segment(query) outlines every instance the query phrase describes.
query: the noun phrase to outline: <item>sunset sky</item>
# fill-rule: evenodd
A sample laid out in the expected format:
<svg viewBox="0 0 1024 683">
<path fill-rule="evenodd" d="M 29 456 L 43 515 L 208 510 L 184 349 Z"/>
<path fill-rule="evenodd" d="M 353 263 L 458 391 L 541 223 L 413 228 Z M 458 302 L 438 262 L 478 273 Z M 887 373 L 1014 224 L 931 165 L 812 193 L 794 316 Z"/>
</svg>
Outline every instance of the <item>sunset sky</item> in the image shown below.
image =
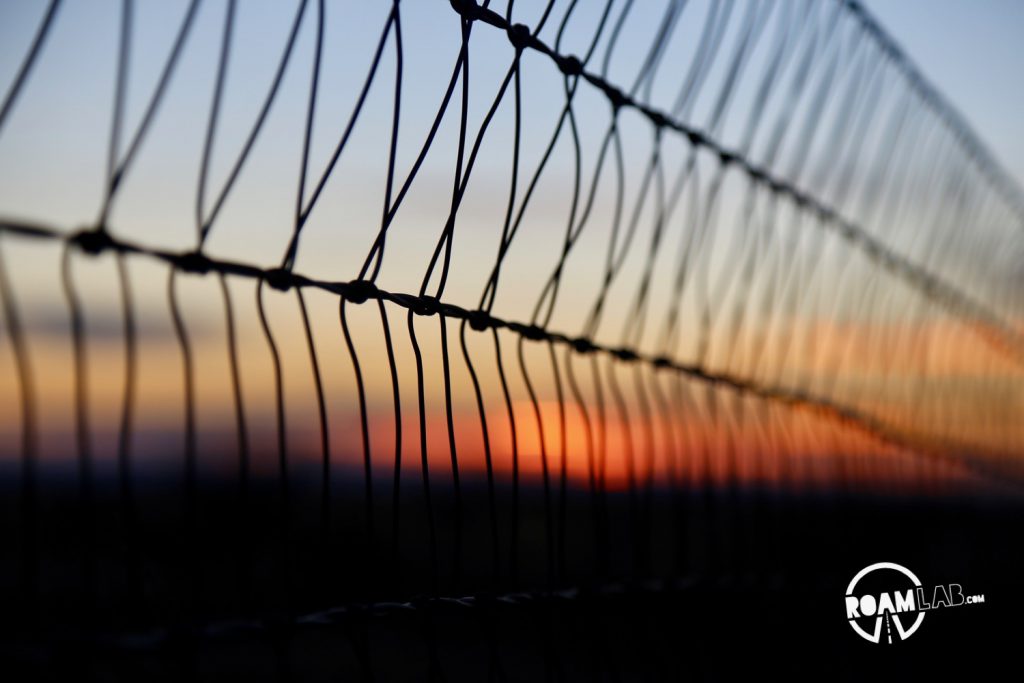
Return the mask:
<svg viewBox="0 0 1024 683">
<path fill-rule="evenodd" d="M 611 120 L 603 93 L 583 82 L 572 100 L 581 166 L 569 132 L 562 131 L 503 263 L 492 315 L 576 337 L 583 333 L 599 299 L 609 251 L 621 259 L 592 338 L 766 386 L 817 396 L 855 409 L 931 446 L 950 439 L 986 462 L 1015 462 L 1024 442 L 1021 357 L 991 341 L 991 330 L 951 315 L 826 228 L 703 151 L 695 153 L 685 136 L 667 133 L 657 142 L 648 121 L 629 109 L 617 121 L 623 176 L 599 152 Z M 610 489 L 652 476 L 655 480 L 777 482 L 877 481 L 920 458 L 811 411 L 744 396 L 690 377 L 595 356 L 577 356 L 531 341 L 502 330 L 500 365 L 491 334 L 466 329 L 467 347 L 480 383 L 496 469 L 506 477 L 512 468 L 512 430 L 498 372 L 507 373 L 521 475 L 537 480 L 543 454 L 582 486 L 596 466 Z M 831 97 L 815 119 L 803 98 L 774 152 L 771 127 L 787 119 L 787 90 L 780 86 L 760 109 L 755 76 L 770 57 L 778 22 L 796 20 L 780 7 L 763 16 L 741 3 L 727 26 L 724 56 L 746 26 L 764 22 L 744 75 L 729 89 L 725 56 L 705 73 L 707 85 L 679 108 L 679 118 L 830 204 L 889 247 L 952 282 L 1021 332 L 1024 235 L 1000 207 L 963 201 L 938 189 L 957 180 L 933 173 L 937 162 L 956 151 L 927 123 L 898 142 L 909 200 L 889 208 L 882 170 L 855 162 L 857 149 L 884 152 L 882 126 L 853 141 L 826 135 L 843 117 L 842 97 Z M 227 4 L 203 2 L 166 95 L 113 201 L 107 223 L 119 239 L 178 252 L 194 249 L 273 79 L 297 7 L 292 3 L 239 3 L 205 186 L 197 191 Z M 118 3 L 64 6 L 46 48 L 0 135 L 0 219 L 74 231 L 96 223 L 103 201 L 117 58 Z M 269 267 L 280 265 L 292 236 L 316 34 L 316 3 L 309 3 L 274 105 L 202 248 L 211 257 Z M 315 279 L 345 282 L 357 278 L 383 219 L 397 61 L 390 38 L 352 135 L 302 231 L 293 270 Z M 69 462 L 75 458 L 75 370 L 67 300 L 61 284 L 62 244 L 2 235 L 2 255 L 28 338 L 43 461 Z M 1000 60 L 1024 19 L 1014 3 L 992 3 L 993 41 L 957 52 L 908 29 L 907 13 L 868 3 L 1019 178 L 1024 172 L 1019 89 L 997 80 L 1019 75 L 1023 51 Z M 138 464 L 180 459 L 185 405 L 182 350 L 173 329 L 167 265 L 144 256 L 128 256 L 138 337 L 132 452 Z M 517 124 L 508 94 L 485 135 L 456 223 L 443 300 L 475 310 L 495 265 L 508 209 Z M 178 274 L 173 285 L 191 345 L 199 446 L 207 471 L 234 471 L 236 415 L 221 287 L 217 276 Z M 390 228 L 377 286 L 394 293 L 436 292 L 440 268 L 424 276 L 450 210 L 459 131 L 461 85 Z M 89 427 L 99 463 L 113 463 L 124 401 L 125 349 L 116 257 L 74 254 L 71 273 L 85 318 Z M 357 102 L 391 4 L 328 4 L 304 206 Z M 416 160 L 460 51 L 460 20 L 445 2 L 402 4 L 403 61 L 396 189 Z M 429 463 L 440 472 L 451 466 L 439 319 L 417 316 L 385 304 L 400 381 L 404 466 L 416 470 L 419 455 L 416 365 L 408 327 L 413 324 L 423 357 Z M 304 292 L 327 406 L 333 464 L 358 473 L 363 449 L 354 369 L 340 324 L 337 295 L 309 289 Z M 313 463 L 321 456 L 314 376 L 296 293 L 263 288 L 262 300 L 281 360 L 289 444 L 295 458 Z M 272 356 L 259 322 L 256 280 L 229 276 L 244 407 L 257 467 L 273 473 L 276 405 Z M 365 385 L 371 450 L 380 477 L 392 468 L 395 435 L 392 386 L 380 311 L 374 302 L 345 306 Z M 135 12 L 121 154 L 139 124 L 187 7 L 170 3 L 140 3 Z M 564 78 L 546 55 L 524 53 L 516 213 L 566 102 Z M 447 323 L 454 438 L 467 473 L 484 471 L 482 426 L 456 320 Z M 468 131 L 472 143 L 514 54 L 504 33 L 478 22 L 471 37 Z M 655 79 L 636 95 L 660 110 L 672 111 L 702 35 L 709 6 L 695 1 L 685 9 Z M 663 3 L 638 3 L 608 60 L 607 79 L 628 91 L 663 16 Z M 0 458 L 17 458 L 22 416 L 13 350 L 4 320 L 0 352 Z M 6 6 L 0 26 L 0 84 L 10 83 L 42 14 L 42 3 Z M 600 3 L 586 3 L 566 25 L 559 51 L 584 56 L 600 22 Z M 838 23 L 835 55 L 822 46 L 821 64 L 857 64 L 853 23 Z M 555 272 L 562 282 L 549 320 L 534 314 Z M 515 19 L 535 26 L 544 3 L 516 2 Z M 881 113 L 901 107 L 896 85 L 873 102 Z M 655 198 L 684 176 L 688 183 L 674 206 Z M 821 2 L 804 19 L 828 27 L 831 4 Z M 642 189 L 656 149 L 661 190 Z M 568 224 L 580 232 L 561 270 L 558 266 Z M 563 7 L 539 34 L 554 46 Z M 598 71 L 606 54 L 607 28 L 588 67 Z M 689 248 L 688 279 L 680 294 L 674 282 Z M 988 86 L 976 92 L 963 74 L 985 72 Z M 935 477 L 968 477 L 953 466 L 936 465 Z M 943 16 L 966 12 L 967 3 L 941 3 Z M 855 191 L 842 195 L 842 175 L 852 171 Z M 570 368 L 579 382 L 582 402 L 570 392 Z M 716 205 L 704 201 L 723 173 Z M 748 147 L 744 134 L 749 121 L 760 121 Z M 709 239 L 691 243 L 703 219 Z M 837 83 L 859 72 L 839 67 Z"/>
</svg>

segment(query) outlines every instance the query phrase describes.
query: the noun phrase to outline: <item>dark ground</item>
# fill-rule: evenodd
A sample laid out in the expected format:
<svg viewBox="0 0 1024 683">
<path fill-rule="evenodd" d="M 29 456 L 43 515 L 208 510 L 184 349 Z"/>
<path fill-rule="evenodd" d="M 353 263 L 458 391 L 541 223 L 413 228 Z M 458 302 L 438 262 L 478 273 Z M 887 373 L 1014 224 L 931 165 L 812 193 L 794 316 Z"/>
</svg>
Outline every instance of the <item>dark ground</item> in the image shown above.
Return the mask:
<svg viewBox="0 0 1024 683">
<path fill-rule="evenodd" d="M 549 534 L 542 489 L 523 488 L 516 515 L 510 489 L 499 489 L 495 506 L 500 540 L 496 574 L 486 489 L 468 485 L 463 494 L 459 542 L 453 492 L 434 486 L 437 559 L 431 555 L 429 515 L 416 486 L 403 487 L 399 542 L 394 543 L 390 502 L 382 493 L 374 510 L 374 534 L 368 534 L 361 489 L 335 491 L 326 535 L 316 486 L 293 485 L 285 530 L 279 489 L 273 483 L 253 483 L 245 500 L 236 488 L 202 487 L 190 509 L 182 489 L 142 483 L 135 491 L 134 526 L 113 485 L 95 487 L 93 512 L 81 505 L 78 485 L 53 482 L 39 490 L 34 516 L 26 519 L 13 491 L 5 497 L 1 656 L 16 680 L 236 680 L 657 681 L 761 679 L 859 680 L 1005 680 L 1019 677 L 1024 565 L 1024 504 L 1010 499 L 793 495 L 754 491 L 595 497 L 570 490 L 563 511 L 553 490 Z M 985 603 L 930 611 L 918 632 L 902 643 L 871 644 L 856 636 L 844 617 L 846 584 L 862 567 L 881 561 L 896 562 L 914 571 L 925 586 L 958 582 L 966 595 L 985 594 Z M 518 518 L 518 551 L 513 559 L 513 518 Z"/>
</svg>

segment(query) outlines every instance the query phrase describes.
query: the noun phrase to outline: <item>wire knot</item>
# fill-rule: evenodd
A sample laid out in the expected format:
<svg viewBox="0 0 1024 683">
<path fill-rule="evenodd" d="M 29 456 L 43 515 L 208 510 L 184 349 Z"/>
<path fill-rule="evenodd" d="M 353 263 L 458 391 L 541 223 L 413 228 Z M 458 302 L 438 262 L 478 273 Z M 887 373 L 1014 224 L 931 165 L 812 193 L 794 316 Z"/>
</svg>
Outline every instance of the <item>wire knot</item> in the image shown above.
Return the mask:
<svg viewBox="0 0 1024 683">
<path fill-rule="evenodd" d="M 451 7 L 466 20 L 471 22 L 479 18 L 480 8 L 474 0 L 450 0 Z"/>
<path fill-rule="evenodd" d="M 526 24 L 518 23 L 508 27 L 507 32 L 509 40 L 517 52 L 522 52 L 530 43 L 533 37 L 530 29 Z"/>
<path fill-rule="evenodd" d="M 173 261 L 175 266 L 184 272 L 195 274 L 204 275 L 210 271 L 212 264 L 208 257 L 198 251 L 179 254 Z"/>
<path fill-rule="evenodd" d="M 289 270 L 281 268 L 275 268 L 264 271 L 264 278 L 269 286 L 279 291 L 286 292 L 291 288 L 294 283 L 294 278 L 292 274 Z"/>
<path fill-rule="evenodd" d="M 547 335 L 543 329 L 535 324 L 522 327 L 521 334 L 527 339 L 535 341 L 540 341 L 545 339 Z"/>
<path fill-rule="evenodd" d="M 660 111 L 655 110 L 651 110 L 647 112 L 649 120 L 659 130 L 672 126 L 672 122 L 665 114 Z"/>
<path fill-rule="evenodd" d="M 436 297 L 430 296 L 422 296 L 415 299 L 412 309 L 416 315 L 425 316 L 431 316 L 437 314 L 440 308 L 440 302 Z"/>
<path fill-rule="evenodd" d="M 107 249 L 115 248 L 114 242 L 104 228 L 100 228 L 81 230 L 69 240 L 83 251 L 91 255 L 97 255 Z"/>
<path fill-rule="evenodd" d="M 492 326 L 492 322 L 493 320 L 487 311 L 481 310 L 475 310 L 468 313 L 467 319 L 471 328 L 476 331 L 484 331 Z"/>
<path fill-rule="evenodd" d="M 595 345 L 589 339 L 582 337 L 571 340 L 571 345 L 576 352 L 582 354 L 588 354 L 592 352 L 596 349 Z"/>
<path fill-rule="evenodd" d="M 557 57 L 555 58 L 558 67 L 563 74 L 567 76 L 578 76 L 582 74 L 583 70 L 582 62 L 574 55 L 566 55 L 568 56 Z"/>
<path fill-rule="evenodd" d="M 629 99 L 622 91 L 615 87 L 607 84 L 603 89 L 611 104 L 614 111 L 618 112 L 621 108 L 629 103 Z"/>
<path fill-rule="evenodd" d="M 373 282 L 366 280 L 354 280 L 347 283 L 344 290 L 344 296 L 345 300 L 354 304 L 362 304 L 372 297 L 376 297 L 379 290 Z"/>
<path fill-rule="evenodd" d="M 630 349 L 623 348 L 612 351 L 613 355 L 620 360 L 627 362 L 632 362 L 639 359 L 637 353 Z"/>
</svg>

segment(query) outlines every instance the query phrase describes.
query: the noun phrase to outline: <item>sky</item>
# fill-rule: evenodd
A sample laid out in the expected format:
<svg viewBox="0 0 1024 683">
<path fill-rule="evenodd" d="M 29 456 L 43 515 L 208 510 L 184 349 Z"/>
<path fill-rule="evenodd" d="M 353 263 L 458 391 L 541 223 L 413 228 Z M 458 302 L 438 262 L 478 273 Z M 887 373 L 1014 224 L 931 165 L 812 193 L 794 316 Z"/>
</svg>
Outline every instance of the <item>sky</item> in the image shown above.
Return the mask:
<svg viewBox="0 0 1024 683">
<path fill-rule="evenodd" d="M 865 4 L 917 63 L 923 72 L 960 112 L 1019 183 L 1024 185 L 1024 137 L 1021 133 L 1021 123 L 1024 119 L 1024 90 L 1021 86 L 1024 69 L 1024 4 L 1013 0 L 863 0 Z"/>
<path fill-rule="evenodd" d="M 475 309 L 495 264 L 507 218 L 522 211 L 522 225 L 505 256 L 494 312 L 502 318 L 620 345 L 775 387 L 810 391 L 939 436 L 964 434 L 1001 453 L 1024 429 L 1012 417 L 1024 404 L 1019 373 L 983 335 L 871 260 L 870 254 L 738 171 L 676 131 L 658 136 L 635 108 L 621 111 L 612 136 L 606 95 L 585 82 L 574 96 L 572 125 L 558 126 L 568 84 L 549 57 L 532 50 L 522 56 L 521 132 L 518 137 L 510 84 L 488 128 L 458 213 L 443 300 Z M 883 245 L 938 273 L 1002 315 L 1019 316 L 1024 244 L 1004 205 L 973 185 L 974 169 L 956 164 L 960 151 L 926 113 L 889 135 L 909 89 L 857 37 L 858 26 L 827 3 L 693 3 L 685 8 L 650 85 L 633 83 L 663 16 L 664 3 L 635 3 L 614 50 L 608 50 L 614 18 L 602 24 L 601 3 L 581 3 L 559 38 L 563 1 L 538 35 L 546 44 L 586 59 L 594 34 L 604 25 L 587 70 L 830 204 Z M 316 34 L 315 3 L 308 3 L 278 95 L 235 182 L 231 172 L 273 77 L 298 5 L 285 2 L 239 2 L 218 118 L 210 119 L 228 4 L 202 2 L 179 65 L 107 216 L 111 234 L 143 244 L 271 267 L 281 264 L 301 207 L 317 196 L 294 261 L 297 272 L 331 281 L 357 278 L 383 219 L 398 59 L 394 29 L 388 29 L 379 68 L 347 145 L 318 196 L 312 193 L 359 98 L 390 3 L 327 3 L 321 70 L 309 141 L 306 186 L 299 189 Z M 103 201 L 117 58 L 119 3 L 68 3 L 0 138 L 0 216 L 71 231 L 94 224 Z M 129 258 L 139 337 L 136 447 L 180 453 L 185 363 L 167 297 L 170 288 L 187 323 L 201 440 L 210 450 L 228 454 L 234 411 L 222 290 L 214 277 L 169 276 L 164 264 Z M 1012 44 L 1024 11 L 1011 3 L 891 3 L 872 3 L 882 22 L 1019 178 L 1024 170 L 1020 89 L 1012 77 L 1024 51 Z M 276 373 L 255 302 L 263 304 L 281 356 L 290 433 L 300 449 L 315 451 L 317 430 L 309 347 L 295 294 L 261 290 L 252 279 L 229 278 L 245 401 L 256 443 L 272 451 Z M 56 245 L 4 239 L 4 258 L 27 324 L 47 429 L 45 451 L 55 457 L 73 454 L 76 361 L 69 341 L 69 294 L 62 284 L 62 252 Z M 499 386 L 500 356 L 512 374 L 512 402 L 524 449 L 557 451 L 563 430 L 578 466 L 586 461 L 583 410 L 562 430 L 557 398 L 567 387 L 570 359 L 549 361 L 544 346 L 529 344 L 517 358 L 517 337 L 503 331 L 500 353 L 486 335 L 470 335 L 489 418 L 507 462 L 511 435 Z M 389 229 L 378 285 L 391 292 L 437 291 L 440 270 L 429 265 L 451 207 L 460 127 L 460 86 Z M 461 25 L 448 3 L 407 2 L 402 5 L 402 76 L 394 194 L 415 164 L 460 50 Z M 118 275 L 112 255 L 90 259 L 74 253 L 69 270 L 85 317 L 88 415 L 102 452 L 114 452 L 125 376 Z M 745 409 L 694 381 L 682 397 L 692 438 L 719 450 L 866 453 L 873 445 L 849 434 L 837 441 L 829 422 Z M 334 296 L 311 291 L 307 304 L 340 458 L 354 465 L 359 457 L 357 389 Z M 446 459 L 445 384 L 436 319 L 406 319 L 406 310 L 389 305 L 405 420 L 417 416 L 416 363 L 407 327 L 420 336 L 432 458 Z M 156 2 L 136 4 L 119 157 L 139 124 L 188 5 Z M 371 305 L 347 313 L 362 366 L 375 443 L 391 443 L 391 384 L 381 317 Z M 472 31 L 466 156 L 515 54 L 504 32 L 479 22 Z M 0 25 L 0 85 L 11 81 L 43 10 L 42 3 L 3 4 Z M 471 378 L 460 360 L 452 370 L 459 440 L 480 439 Z M 628 439 L 642 439 L 643 388 L 625 399 L 633 419 L 607 418 L 620 468 Z M 0 387 L 5 409 L 0 432 L 12 446 L 20 429 L 16 373 L 5 372 Z M 584 403 L 596 404 L 604 382 L 633 382 L 625 367 L 604 358 L 603 379 L 583 384 Z M 697 68 L 707 25 L 725 27 L 706 69 Z M 546 3 L 516 1 L 514 21 L 536 25 Z M 561 132 L 527 205 L 529 181 L 555 129 Z M 758 98 L 773 55 L 783 55 L 778 80 Z M 562 278 L 549 321 L 543 313 L 548 281 Z M 671 440 L 663 418 L 648 417 L 663 447 Z M 670 212 L 665 195 L 679 179 L 685 189 Z M 622 262 L 603 300 L 607 262 Z M 4 335 L 0 363 L 14 368 L 13 350 Z M 459 327 L 450 324 L 443 340 L 458 349 Z M 406 463 L 416 464 L 415 439 L 405 439 Z M 749 52 L 742 50 L 744 31 L 760 31 Z M 587 320 L 602 302 L 600 324 L 587 332 Z M 560 266 L 565 234 L 578 233 Z M 850 88 L 850 99 L 832 95 L 831 84 Z M 198 230 L 217 211 L 207 238 Z M 523 168 L 510 192 L 515 158 Z"/>
</svg>

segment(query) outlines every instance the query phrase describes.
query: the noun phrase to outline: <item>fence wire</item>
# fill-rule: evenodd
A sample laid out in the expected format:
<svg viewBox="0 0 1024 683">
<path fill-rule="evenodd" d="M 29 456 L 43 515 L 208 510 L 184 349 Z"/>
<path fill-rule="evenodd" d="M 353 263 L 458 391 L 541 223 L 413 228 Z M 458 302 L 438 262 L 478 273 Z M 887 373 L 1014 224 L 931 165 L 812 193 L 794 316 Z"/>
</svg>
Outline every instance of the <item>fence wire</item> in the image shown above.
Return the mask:
<svg viewBox="0 0 1024 683">
<path fill-rule="evenodd" d="M 480 606 L 568 600 L 727 575 L 778 575 L 786 561 L 757 545 L 786 523 L 789 496 L 1017 494 L 1021 483 L 1024 195 L 975 134 L 870 15 L 856 2 L 524 2 L 376 3 L 373 7 L 309 0 L 271 7 L 195 0 L 157 10 L 128 0 L 93 12 L 55 0 L 40 8 L 6 9 L 25 49 L 0 72 L 8 81 L 0 117 L 0 265 L 4 342 L 4 459 L 20 566 L 4 575 L 19 616 L 46 632 L 55 622 L 127 648 L 246 632 L 291 632 L 297 623 L 345 623 L 361 673 L 369 678 L 366 615 L 421 611 L 428 652 L 438 605 Z M 92 94 L 85 103 L 60 100 L 75 78 Z M 428 674 L 440 678 L 443 665 L 431 654 Z M 112 60 L 88 46 L 113 46 Z"/>
</svg>

